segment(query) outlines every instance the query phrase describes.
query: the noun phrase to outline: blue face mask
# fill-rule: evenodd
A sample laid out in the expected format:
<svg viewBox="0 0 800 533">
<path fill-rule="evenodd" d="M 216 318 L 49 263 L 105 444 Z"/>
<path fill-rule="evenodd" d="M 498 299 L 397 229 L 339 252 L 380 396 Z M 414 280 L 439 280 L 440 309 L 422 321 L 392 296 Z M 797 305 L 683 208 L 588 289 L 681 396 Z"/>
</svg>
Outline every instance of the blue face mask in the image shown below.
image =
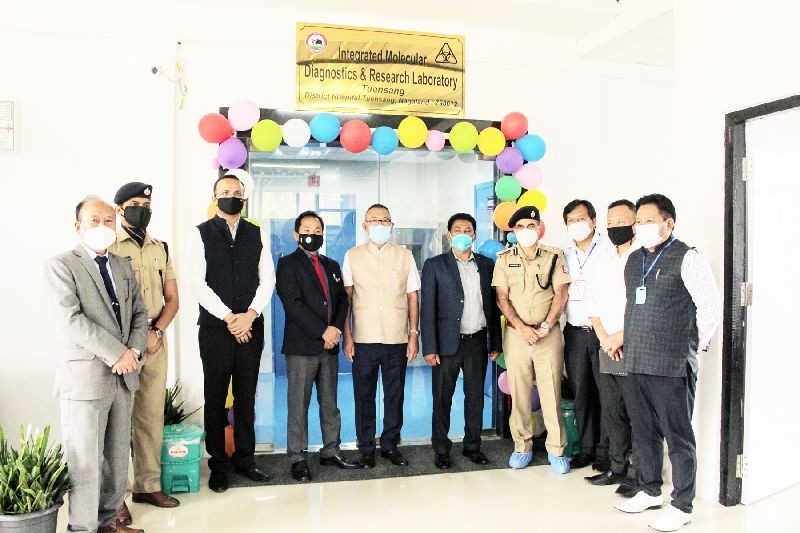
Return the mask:
<svg viewBox="0 0 800 533">
<path fill-rule="evenodd" d="M 459 252 L 464 252 L 470 248 L 473 244 L 473 239 L 469 235 L 463 234 L 458 234 L 453 236 L 451 242 L 452 246 Z"/>
<path fill-rule="evenodd" d="M 374 226 L 368 226 L 368 231 L 369 237 L 375 244 L 380 245 L 384 244 L 390 239 L 392 228 L 391 226 L 378 225 Z"/>
</svg>

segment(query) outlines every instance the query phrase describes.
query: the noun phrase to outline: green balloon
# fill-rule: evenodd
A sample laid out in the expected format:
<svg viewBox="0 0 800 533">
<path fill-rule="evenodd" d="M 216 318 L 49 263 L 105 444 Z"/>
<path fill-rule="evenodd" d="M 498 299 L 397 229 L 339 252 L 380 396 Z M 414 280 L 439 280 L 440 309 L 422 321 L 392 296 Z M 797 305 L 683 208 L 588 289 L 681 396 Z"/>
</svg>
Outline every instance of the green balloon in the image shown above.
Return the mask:
<svg viewBox="0 0 800 533">
<path fill-rule="evenodd" d="M 502 201 L 514 201 L 521 195 L 522 188 L 518 180 L 513 176 L 507 175 L 502 177 L 495 183 L 495 192 L 497 197 Z"/>
<path fill-rule="evenodd" d="M 251 140 L 254 147 L 260 151 L 274 151 L 280 145 L 282 138 L 282 130 L 279 124 L 272 120 L 266 119 L 260 121 L 253 126 L 251 133 Z"/>
<path fill-rule="evenodd" d="M 497 365 L 504 369 L 506 369 L 506 364 L 504 356 L 504 353 L 501 352 L 499 356 L 496 360 Z"/>
<path fill-rule="evenodd" d="M 465 121 L 461 121 L 452 127 L 449 134 L 449 141 L 454 150 L 464 153 L 472 151 L 476 147 L 478 139 L 478 131 L 474 125 Z"/>
</svg>

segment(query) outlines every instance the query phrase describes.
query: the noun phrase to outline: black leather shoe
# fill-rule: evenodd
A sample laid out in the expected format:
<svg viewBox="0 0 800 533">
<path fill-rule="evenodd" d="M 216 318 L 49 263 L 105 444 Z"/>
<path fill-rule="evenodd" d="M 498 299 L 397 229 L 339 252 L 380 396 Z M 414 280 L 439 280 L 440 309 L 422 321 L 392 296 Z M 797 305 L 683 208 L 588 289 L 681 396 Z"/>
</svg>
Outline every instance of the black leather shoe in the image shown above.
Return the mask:
<svg viewBox="0 0 800 533">
<path fill-rule="evenodd" d="M 361 468 L 367 469 L 371 469 L 375 467 L 375 457 L 374 453 L 370 454 L 366 454 L 362 453 L 359 460 L 359 464 Z"/>
<path fill-rule="evenodd" d="M 227 473 L 221 470 L 212 470 L 210 476 L 208 484 L 210 489 L 215 492 L 220 493 L 225 492 L 229 487 L 229 482 Z"/>
<path fill-rule="evenodd" d="M 291 475 L 293 479 L 298 482 L 311 482 L 311 476 L 309 471 L 307 462 L 303 460 L 295 462 L 291 464 Z"/>
<path fill-rule="evenodd" d="M 599 472 L 605 472 L 611 470 L 610 459 L 606 457 L 601 458 L 597 458 L 592 464 L 592 469 Z"/>
<path fill-rule="evenodd" d="M 236 468 L 236 473 L 245 477 L 252 481 L 257 482 L 267 482 L 269 478 L 268 474 L 264 472 L 255 465 L 250 465 L 252 466 L 241 468 Z"/>
<path fill-rule="evenodd" d="M 333 455 L 335 456 L 320 457 L 320 465 L 325 466 L 335 466 L 341 469 L 354 469 L 362 467 L 359 463 L 349 461 L 338 455 Z"/>
<path fill-rule="evenodd" d="M 435 467 L 443 470 L 447 469 L 451 469 L 452 465 L 450 457 L 448 454 L 437 454 L 434 463 Z"/>
<path fill-rule="evenodd" d="M 615 474 L 609 471 L 592 476 L 586 477 L 584 479 L 594 486 L 603 486 L 619 484 L 623 482 L 625 478 L 625 476 L 621 474 Z"/>
<path fill-rule="evenodd" d="M 482 452 L 478 451 L 462 451 L 462 455 L 468 458 L 472 462 L 479 465 L 486 465 L 489 463 L 488 459 Z"/>
<path fill-rule="evenodd" d="M 626 478 L 622 483 L 616 490 L 616 494 L 626 498 L 631 498 L 637 494 L 640 490 L 640 488 L 637 481 L 630 478 Z"/>
<path fill-rule="evenodd" d="M 393 465 L 398 466 L 407 466 L 409 463 L 407 459 L 402 455 L 402 453 L 396 450 L 381 450 L 381 456 L 390 460 Z"/>
<path fill-rule="evenodd" d="M 570 466 L 572 470 L 581 469 L 592 464 L 595 459 L 595 455 L 584 454 L 580 454 L 574 457 L 570 461 Z"/>
</svg>

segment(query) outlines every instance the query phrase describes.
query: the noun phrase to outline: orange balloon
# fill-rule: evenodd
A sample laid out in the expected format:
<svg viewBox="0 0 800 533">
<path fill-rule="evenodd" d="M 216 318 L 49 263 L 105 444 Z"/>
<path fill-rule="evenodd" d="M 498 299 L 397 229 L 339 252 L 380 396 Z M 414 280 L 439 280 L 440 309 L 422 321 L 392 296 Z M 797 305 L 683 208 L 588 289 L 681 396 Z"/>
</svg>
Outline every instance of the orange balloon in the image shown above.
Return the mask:
<svg viewBox="0 0 800 533">
<path fill-rule="evenodd" d="M 495 225 L 500 229 L 504 231 L 512 231 L 508 224 L 512 215 L 514 214 L 519 207 L 516 202 L 510 201 L 502 202 L 495 207 L 493 214 L 493 220 Z"/>
<path fill-rule="evenodd" d="M 218 208 L 216 204 L 215 204 L 213 200 L 209 205 L 207 209 L 207 217 L 209 220 L 215 217 L 216 216 L 218 212 Z"/>
</svg>

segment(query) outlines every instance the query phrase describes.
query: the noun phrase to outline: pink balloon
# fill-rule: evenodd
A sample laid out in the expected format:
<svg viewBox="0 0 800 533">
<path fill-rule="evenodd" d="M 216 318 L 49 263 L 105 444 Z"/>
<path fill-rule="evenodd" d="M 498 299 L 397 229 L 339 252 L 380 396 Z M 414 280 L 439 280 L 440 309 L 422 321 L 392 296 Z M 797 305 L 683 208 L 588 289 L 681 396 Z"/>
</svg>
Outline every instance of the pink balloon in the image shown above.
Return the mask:
<svg viewBox="0 0 800 533">
<path fill-rule="evenodd" d="M 211 165 L 213 169 L 217 169 L 220 168 L 220 164 L 218 160 L 215 158 L 214 157 L 211 161 Z"/>
<path fill-rule="evenodd" d="M 543 179 L 543 174 L 540 168 L 535 163 L 525 163 L 521 168 L 512 174 L 519 181 L 523 188 L 528 189 L 528 190 L 537 188 L 541 183 Z"/>
<path fill-rule="evenodd" d="M 426 147 L 431 151 L 436 152 L 442 150 L 445 144 L 445 138 L 443 133 L 437 130 L 429 130 L 425 143 Z"/>
<path fill-rule="evenodd" d="M 257 104 L 249 100 L 237 100 L 229 107 L 228 114 L 228 120 L 233 129 L 237 131 L 245 131 L 250 129 L 257 123 L 260 118 L 260 110 Z"/>
<path fill-rule="evenodd" d="M 508 375 L 507 371 L 503 371 L 498 377 L 498 389 L 505 394 L 510 394 L 510 391 L 508 383 Z"/>
</svg>

